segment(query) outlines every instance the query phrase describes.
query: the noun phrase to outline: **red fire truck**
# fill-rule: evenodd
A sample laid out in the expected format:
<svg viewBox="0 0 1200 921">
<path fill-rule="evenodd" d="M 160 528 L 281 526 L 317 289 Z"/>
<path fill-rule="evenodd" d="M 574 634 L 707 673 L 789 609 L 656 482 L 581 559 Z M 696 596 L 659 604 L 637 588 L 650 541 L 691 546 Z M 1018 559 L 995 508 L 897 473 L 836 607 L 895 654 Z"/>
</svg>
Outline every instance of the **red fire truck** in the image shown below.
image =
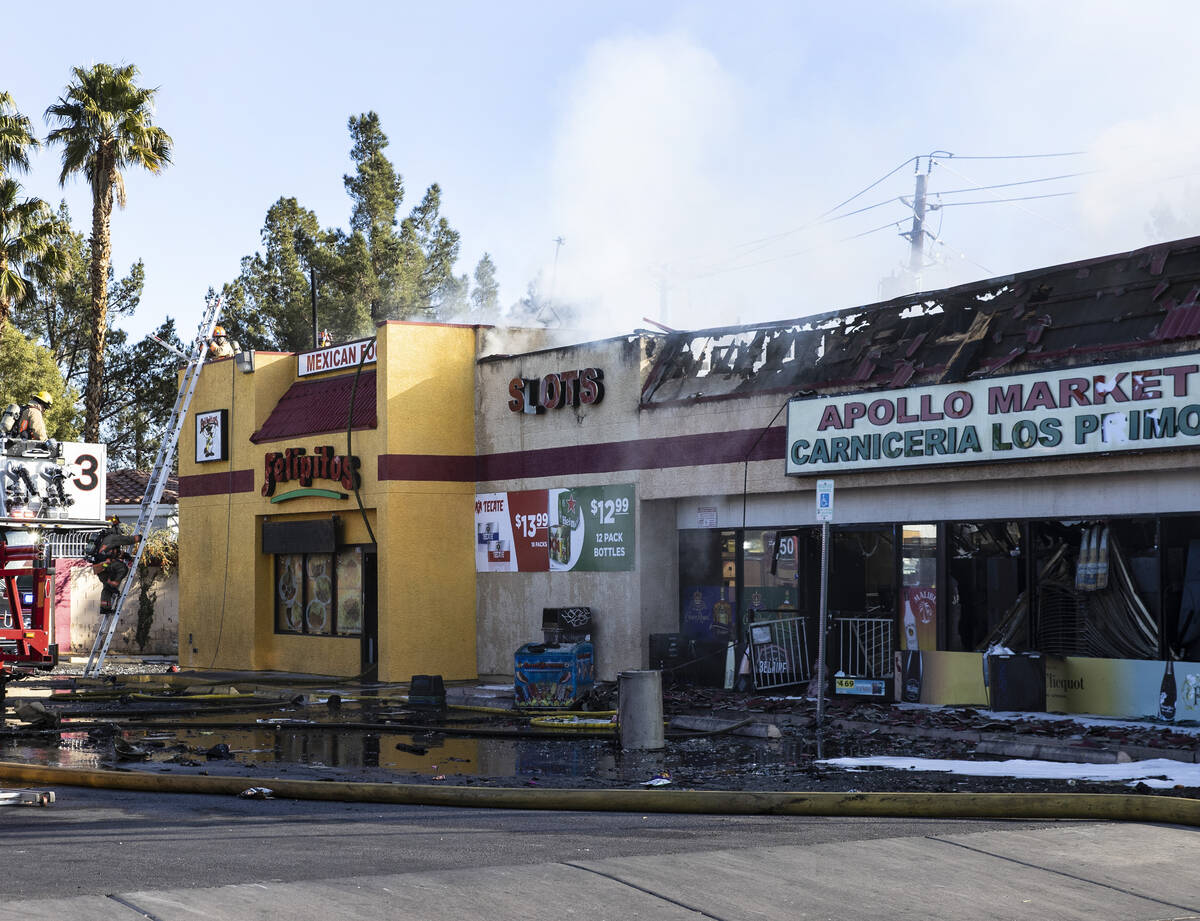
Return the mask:
<svg viewBox="0 0 1200 921">
<path fill-rule="evenodd" d="M 37 442 L 3 436 L 0 441 L 0 575 L 0 701 L 7 681 L 57 665 L 58 647 L 54 635 L 54 555 L 72 542 L 82 548 L 92 535 L 108 527 L 104 519 L 105 499 L 106 450 L 105 445 L 49 441 Z"/>
</svg>

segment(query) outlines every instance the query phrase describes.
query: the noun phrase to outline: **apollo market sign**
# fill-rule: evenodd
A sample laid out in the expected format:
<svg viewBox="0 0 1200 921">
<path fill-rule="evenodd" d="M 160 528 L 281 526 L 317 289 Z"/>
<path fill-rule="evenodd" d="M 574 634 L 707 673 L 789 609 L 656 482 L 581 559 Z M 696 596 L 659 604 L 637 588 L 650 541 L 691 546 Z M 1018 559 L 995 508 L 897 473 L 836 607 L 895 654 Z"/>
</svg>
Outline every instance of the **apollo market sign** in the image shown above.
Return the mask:
<svg viewBox="0 0 1200 921">
<path fill-rule="evenodd" d="M 373 364 L 376 360 L 376 339 L 367 339 L 297 354 L 298 367 L 297 374 L 301 377 L 322 372 L 357 368 L 360 364 Z"/>
<path fill-rule="evenodd" d="M 790 401 L 788 409 L 786 474 L 819 475 L 837 471 L 1054 457 L 1102 452 L 1200 446 L 1200 355 L 1192 354 L 927 387 Z"/>
</svg>

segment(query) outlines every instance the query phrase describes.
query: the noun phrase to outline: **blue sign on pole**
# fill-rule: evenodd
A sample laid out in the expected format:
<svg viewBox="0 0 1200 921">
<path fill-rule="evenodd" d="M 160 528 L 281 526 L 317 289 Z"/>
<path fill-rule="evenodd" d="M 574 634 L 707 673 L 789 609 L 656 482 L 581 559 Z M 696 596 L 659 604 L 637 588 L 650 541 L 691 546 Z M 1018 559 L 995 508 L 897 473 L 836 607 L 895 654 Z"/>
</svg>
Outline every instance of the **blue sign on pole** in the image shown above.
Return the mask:
<svg viewBox="0 0 1200 921">
<path fill-rule="evenodd" d="M 832 522 L 833 516 L 834 483 L 832 479 L 822 479 L 817 481 L 816 494 L 816 521 L 821 522 Z"/>
</svg>

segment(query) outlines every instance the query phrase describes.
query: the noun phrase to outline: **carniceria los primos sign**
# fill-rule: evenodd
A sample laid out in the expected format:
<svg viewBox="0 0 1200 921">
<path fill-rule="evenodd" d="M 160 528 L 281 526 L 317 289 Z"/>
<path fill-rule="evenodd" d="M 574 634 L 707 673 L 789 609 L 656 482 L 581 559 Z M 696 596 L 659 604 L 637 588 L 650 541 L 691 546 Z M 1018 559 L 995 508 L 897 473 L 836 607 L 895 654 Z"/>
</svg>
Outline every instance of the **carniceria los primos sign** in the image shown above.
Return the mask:
<svg viewBox="0 0 1200 921">
<path fill-rule="evenodd" d="M 822 475 L 833 471 L 1053 457 L 1076 454 L 1200 446 L 1200 355 L 1193 354 L 918 388 L 792 400 L 788 406 L 786 471 L 788 475 Z"/>
</svg>

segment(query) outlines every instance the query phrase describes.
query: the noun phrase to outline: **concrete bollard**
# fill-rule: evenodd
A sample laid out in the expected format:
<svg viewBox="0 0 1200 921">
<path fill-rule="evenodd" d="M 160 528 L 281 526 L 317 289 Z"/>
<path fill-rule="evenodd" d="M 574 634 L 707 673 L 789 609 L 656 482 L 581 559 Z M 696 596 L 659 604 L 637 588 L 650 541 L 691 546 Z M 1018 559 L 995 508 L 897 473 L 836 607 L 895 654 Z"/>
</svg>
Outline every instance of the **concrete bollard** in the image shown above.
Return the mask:
<svg viewBox="0 0 1200 921">
<path fill-rule="evenodd" d="M 656 670 L 637 670 L 618 673 L 618 722 L 622 749 L 641 750 L 659 750 L 665 748 L 661 672 Z"/>
</svg>

